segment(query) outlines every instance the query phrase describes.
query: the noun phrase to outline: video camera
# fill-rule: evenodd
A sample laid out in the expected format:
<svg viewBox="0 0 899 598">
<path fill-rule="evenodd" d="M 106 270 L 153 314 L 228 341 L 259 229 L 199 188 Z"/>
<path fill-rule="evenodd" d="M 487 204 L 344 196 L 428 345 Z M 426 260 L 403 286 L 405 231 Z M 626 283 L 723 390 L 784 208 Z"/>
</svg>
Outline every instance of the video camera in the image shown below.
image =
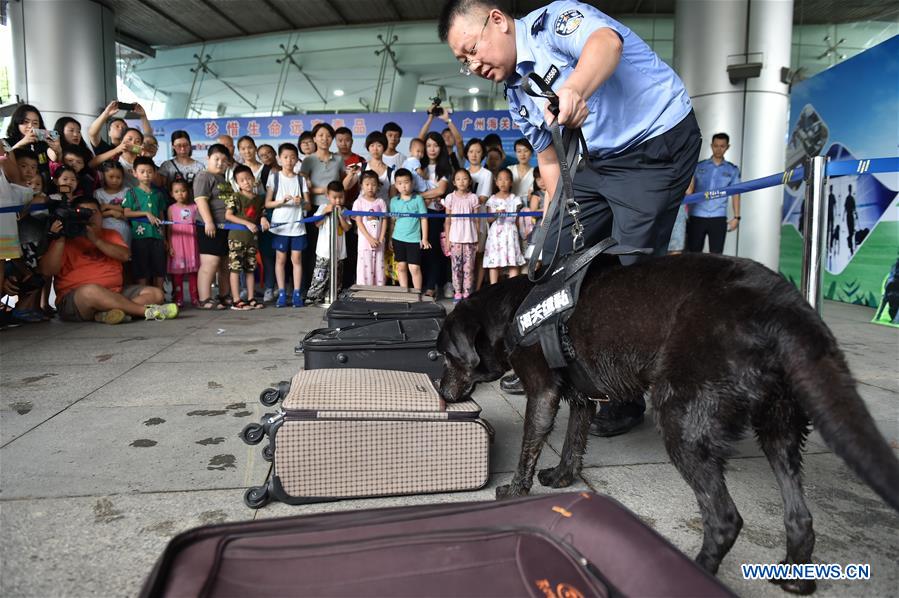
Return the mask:
<svg viewBox="0 0 899 598">
<path fill-rule="evenodd" d="M 94 209 L 78 206 L 72 206 L 67 190 L 64 186 L 60 191 L 61 200 L 57 201 L 51 201 L 48 203 L 49 219 L 50 226 L 56 221 L 62 222 L 62 229 L 58 234 L 48 233 L 51 238 L 58 236 L 66 238 L 73 238 L 85 235 L 87 225 L 94 213 Z"/>
<path fill-rule="evenodd" d="M 432 102 L 432 107 L 430 112 L 433 116 L 437 117 L 441 116 L 444 112 L 444 110 L 441 106 L 442 101 L 440 97 L 436 96 L 430 98 Z"/>
</svg>

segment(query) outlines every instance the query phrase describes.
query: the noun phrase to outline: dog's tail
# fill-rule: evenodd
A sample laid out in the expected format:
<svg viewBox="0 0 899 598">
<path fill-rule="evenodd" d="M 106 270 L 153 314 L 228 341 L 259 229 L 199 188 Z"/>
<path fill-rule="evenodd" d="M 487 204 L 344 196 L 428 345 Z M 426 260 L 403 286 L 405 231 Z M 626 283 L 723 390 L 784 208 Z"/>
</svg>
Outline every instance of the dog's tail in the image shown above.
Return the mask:
<svg viewBox="0 0 899 598">
<path fill-rule="evenodd" d="M 888 504 L 899 512 L 899 459 L 877 428 L 871 415 L 856 389 L 856 385 L 843 355 L 829 330 L 817 314 L 808 309 L 807 314 L 815 321 L 804 318 L 793 319 L 787 326 L 794 333 L 787 335 L 780 352 L 789 382 L 800 403 L 827 444 L 864 481 Z"/>
</svg>

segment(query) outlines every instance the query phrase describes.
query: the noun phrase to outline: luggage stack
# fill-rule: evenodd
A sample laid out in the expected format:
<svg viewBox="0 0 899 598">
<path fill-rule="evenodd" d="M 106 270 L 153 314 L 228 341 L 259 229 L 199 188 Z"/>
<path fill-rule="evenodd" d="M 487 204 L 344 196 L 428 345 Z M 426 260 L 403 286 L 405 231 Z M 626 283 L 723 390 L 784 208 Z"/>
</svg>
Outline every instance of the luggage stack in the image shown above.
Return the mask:
<svg viewBox="0 0 899 598">
<path fill-rule="evenodd" d="M 249 595 L 441 597 L 552 596 L 620 596 L 731 597 L 735 595 L 619 503 L 602 495 L 569 492 L 497 502 L 457 503 L 321 514 L 209 526 L 183 532 L 170 542 L 143 586 L 140 598 Z"/>
<path fill-rule="evenodd" d="M 473 401 L 445 404 L 427 374 L 398 371 L 344 368 L 301 371 L 275 392 L 284 396 L 279 413 L 267 414 L 260 423 L 247 425 L 240 436 L 249 444 L 257 444 L 269 437 L 262 456 L 275 462 L 268 484 L 249 488 L 243 497 L 250 508 L 260 508 L 273 499 L 290 504 L 301 504 L 355 497 L 369 497 L 472 490 L 485 486 L 489 476 L 489 447 L 493 434 L 490 424 L 479 417 L 481 408 Z M 273 398 L 263 393 L 266 404 Z"/>
<path fill-rule="evenodd" d="M 263 458 L 275 462 L 268 483 L 248 489 L 244 497 L 246 505 L 257 509 L 274 499 L 293 505 L 348 498 L 430 493 L 477 489 L 487 484 L 489 473 L 489 446 L 494 432 L 480 416 L 480 407 L 473 401 L 446 405 L 436 390 L 444 368 L 443 356 L 437 351 L 437 340 L 446 312 L 437 302 L 424 300 L 420 292 L 393 287 L 367 287 L 359 285 L 346 290 L 327 312 L 328 327 L 306 333 L 296 351 L 304 355 L 304 369 L 291 379 L 261 392 L 260 403 L 271 408 L 281 402 L 278 412 L 266 414 L 260 422 L 246 426 L 240 436 L 248 444 L 264 443 Z"/>
</svg>

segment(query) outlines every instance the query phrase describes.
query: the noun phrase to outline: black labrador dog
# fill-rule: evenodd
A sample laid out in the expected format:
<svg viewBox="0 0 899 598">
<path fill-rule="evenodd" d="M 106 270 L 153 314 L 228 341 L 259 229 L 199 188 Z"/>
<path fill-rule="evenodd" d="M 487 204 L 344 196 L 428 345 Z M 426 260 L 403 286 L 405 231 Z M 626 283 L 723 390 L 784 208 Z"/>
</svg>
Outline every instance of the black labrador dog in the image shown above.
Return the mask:
<svg viewBox="0 0 899 598">
<path fill-rule="evenodd" d="M 630 402 L 643 397 L 651 403 L 670 459 L 697 496 L 705 537 L 696 561 L 713 574 L 741 531 L 742 519 L 725 485 L 724 470 L 733 444 L 751 427 L 772 467 L 784 500 L 787 541 L 786 563 L 810 563 L 815 538 L 801 483 L 801 451 L 811 421 L 832 449 L 893 508 L 899 510 L 899 461 L 878 430 L 858 393 L 842 353 L 828 327 L 791 284 L 767 268 L 749 260 L 704 254 L 655 258 L 624 268 L 612 257 L 600 256 L 590 267 L 568 327 L 572 342 L 603 400 Z M 505 338 L 516 311 L 533 285 L 523 276 L 489 287 L 458 304 L 446 321 L 437 343 L 447 362 L 439 393 L 449 402 L 466 399 L 478 383 L 496 380 L 512 366 L 528 395 L 520 462 L 511 484 L 497 488 L 497 498 L 525 495 L 529 492 L 538 458 L 563 398 L 569 403 L 571 413 L 559 466 L 538 472 L 540 484 L 557 488 L 570 485 L 580 472 L 595 403 L 574 388 L 564 370 L 549 369 L 539 344 L 507 351 Z M 781 582 L 783 589 L 801 594 L 815 591 L 814 580 Z"/>
</svg>

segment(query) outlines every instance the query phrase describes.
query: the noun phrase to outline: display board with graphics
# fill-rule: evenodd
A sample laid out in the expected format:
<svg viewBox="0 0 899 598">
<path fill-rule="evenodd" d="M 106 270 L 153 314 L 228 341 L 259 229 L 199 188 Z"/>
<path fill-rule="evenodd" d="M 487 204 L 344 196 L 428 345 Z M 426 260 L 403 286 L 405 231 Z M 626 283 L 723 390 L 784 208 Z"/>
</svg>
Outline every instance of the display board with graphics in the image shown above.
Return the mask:
<svg viewBox="0 0 899 598">
<path fill-rule="evenodd" d="M 886 157 L 899 155 L 899 53 L 899 40 L 897 36 L 793 87 L 791 98 L 791 133 L 788 142 L 786 169 L 796 168 L 807 156 L 826 155 L 832 161 Z M 825 298 L 876 307 L 881 304 L 884 286 L 899 259 L 899 172 L 868 174 L 862 161 L 857 174 L 829 179 L 825 191 L 827 207 L 826 255 L 823 288 Z M 798 285 L 801 278 L 802 236 L 805 182 L 785 186 L 782 219 L 780 271 Z"/>
</svg>

